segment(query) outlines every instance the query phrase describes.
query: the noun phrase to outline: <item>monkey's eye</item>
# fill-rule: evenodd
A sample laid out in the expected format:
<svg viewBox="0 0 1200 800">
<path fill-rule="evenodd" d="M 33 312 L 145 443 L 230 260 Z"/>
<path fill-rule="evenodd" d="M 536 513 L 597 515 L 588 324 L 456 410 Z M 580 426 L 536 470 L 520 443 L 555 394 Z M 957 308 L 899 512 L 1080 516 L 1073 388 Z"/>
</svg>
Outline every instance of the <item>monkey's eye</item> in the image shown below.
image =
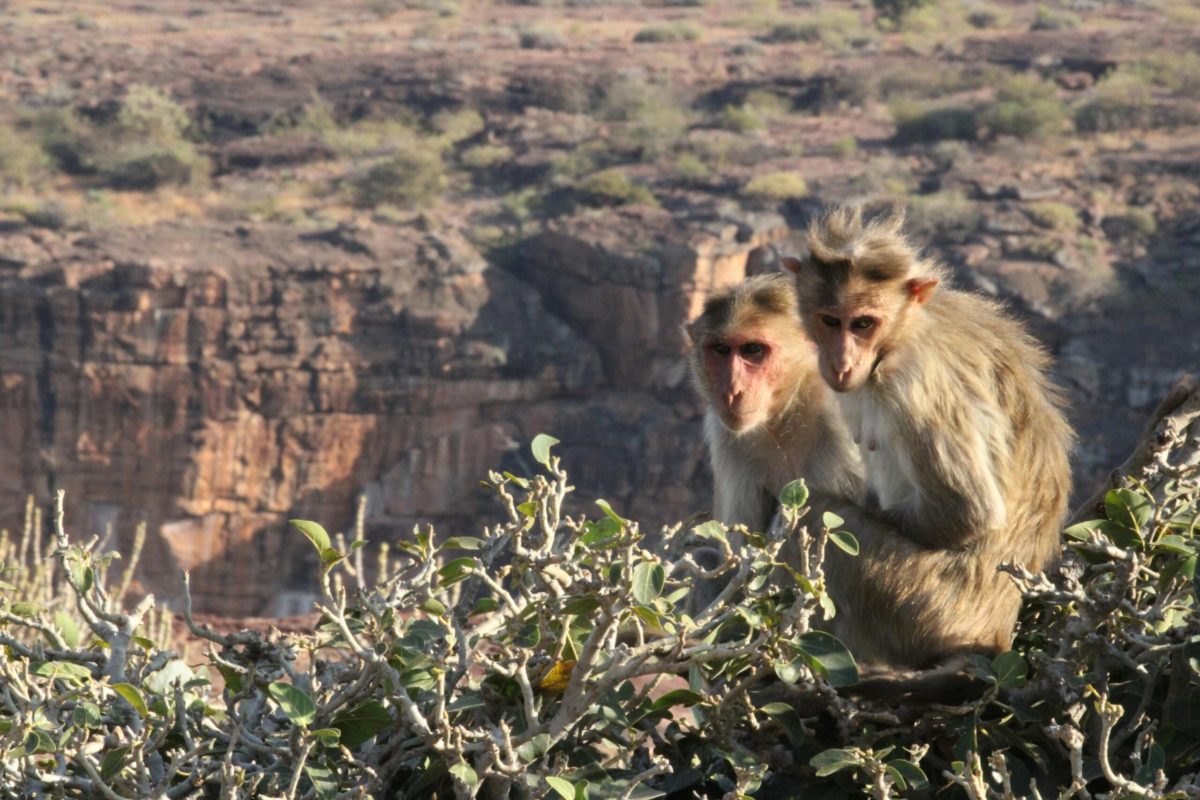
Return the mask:
<svg viewBox="0 0 1200 800">
<path fill-rule="evenodd" d="M 830 315 L 821 315 L 820 318 L 821 322 L 826 326 L 830 328 L 838 328 L 841 324 L 841 320 L 837 317 Z"/>
<path fill-rule="evenodd" d="M 875 321 L 872 317 L 863 316 L 857 318 L 852 321 L 850 326 L 853 330 L 862 331 L 869 330 L 875 326 Z"/>
<path fill-rule="evenodd" d="M 719 355 L 727 355 L 732 351 L 728 344 L 718 342 L 711 345 L 710 346 L 711 351 Z"/>
<path fill-rule="evenodd" d="M 766 352 L 766 348 L 762 343 L 754 342 L 750 342 L 742 345 L 739 349 L 740 355 L 749 357 L 762 355 Z"/>
</svg>

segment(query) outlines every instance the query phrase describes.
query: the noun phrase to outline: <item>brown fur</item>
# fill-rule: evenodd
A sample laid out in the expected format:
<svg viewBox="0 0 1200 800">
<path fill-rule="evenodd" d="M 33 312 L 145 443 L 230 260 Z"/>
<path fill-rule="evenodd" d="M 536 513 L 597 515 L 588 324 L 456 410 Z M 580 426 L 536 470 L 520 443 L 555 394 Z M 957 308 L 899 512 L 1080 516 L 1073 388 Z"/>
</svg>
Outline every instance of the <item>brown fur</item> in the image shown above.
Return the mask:
<svg viewBox="0 0 1200 800">
<path fill-rule="evenodd" d="M 858 457 L 832 401 L 832 395 L 818 375 L 815 350 L 802 331 L 792 281 L 782 273 L 757 275 L 708 299 L 700 316 L 686 327 L 693 346 L 689 358 L 693 383 L 706 409 L 705 430 L 715 482 L 714 516 L 727 524 L 741 523 L 753 530 L 765 530 L 771 519 L 779 490 L 792 479 L 805 478 L 810 486 L 840 494 L 858 492 Z M 752 341 L 769 346 L 769 356 L 742 388 L 749 394 L 759 391 L 761 402 L 739 418 L 731 413 L 727 395 L 728 362 L 705 350 L 718 343 L 734 347 Z"/>
<path fill-rule="evenodd" d="M 834 510 L 859 538 L 862 553 L 856 558 L 833 551 L 828 564 L 829 586 L 839 610 L 833 628 L 863 663 L 926 668 L 954 654 L 1007 650 L 1021 600 L 1013 584 L 996 566 L 1013 561 L 1039 571 L 1055 559 L 1070 486 L 1068 455 L 1073 435 L 1061 411 L 1061 397 L 1046 379 L 1047 357 L 1022 327 L 988 299 L 935 285 L 946 277 L 940 266 L 921 258 L 903 236 L 898 215 L 866 222 L 858 211 L 838 209 L 809 229 L 810 258 L 784 260 L 795 274 L 803 324 L 818 344 L 822 374 L 836 390 L 845 421 L 861 447 L 865 465 L 865 491 L 848 503 L 829 496 L 818 498 L 818 510 Z M 866 330 L 854 329 L 854 322 L 865 319 Z"/>
</svg>

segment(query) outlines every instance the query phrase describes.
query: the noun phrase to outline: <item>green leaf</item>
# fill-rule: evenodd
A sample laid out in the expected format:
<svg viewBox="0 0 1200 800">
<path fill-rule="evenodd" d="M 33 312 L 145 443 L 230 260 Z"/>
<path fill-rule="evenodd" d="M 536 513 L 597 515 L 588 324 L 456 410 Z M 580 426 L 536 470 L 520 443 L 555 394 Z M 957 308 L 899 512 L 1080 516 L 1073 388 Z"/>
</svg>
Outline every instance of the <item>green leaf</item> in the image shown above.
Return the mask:
<svg viewBox="0 0 1200 800">
<path fill-rule="evenodd" d="M 502 473 L 504 477 L 522 489 L 529 489 L 530 484 L 528 479 L 515 475 L 506 471 Z"/>
<path fill-rule="evenodd" d="M 917 764 L 905 759 L 895 759 L 887 762 L 888 771 L 893 773 L 893 780 L 900 776 L 902 780 L 896 780 L 897 788 L 904 792 L 906 788 L 915 792 L 922 791 L 928 787 L 929 783 L 927 777 Z M 907 783 L 907 787 L 900 785 Z"/>
<path fill-rule="evenodd" d="M 340 738 L 340 730 L 332 728 L 309 730 L 309 734 L 320 741 L 324 746 L 336 746 Z"/>
<path fill-rule="evenodd" d="M 1100 528 L 1104 521 L 1102 520 L 1090 520 L 1070 526 L 1063 531 L 1063 535 L 1071 539 L 1078 541 L 1089 541 L 1092 533 Z"/>
<path fill-rule="evenodd" d="M 482 549 L 485 543 L 482 539 L 475 537 L 465 536 L 449 537 L 440 545 L 439 549 L 443 550 L 456 549 L 473 551 Z"/>
<path fill-rule="evenodd" d="M 331 721 L 331 726 L 340 732 L 340 743 L 353 750 L 365 743 L 379 733 L 390 728 L 393 722 L 388 710 L 377 700 L 368 700 L 350 709 L 339 714 Z"/>
<path fill-rule="evenodd" d="M 272 682 L 268 687 L 268 691 L 280 706 L 284 713 L 293 723 L 302 727 L 306 727 L 312 723 L 315 718 L 316 707 L 311 697 L 305 692 L 289 683 L 279 682 Z"/>
<path fill-rule="evenodd" d="M 77 704 L 72 713 L 72 719 L 75 726 L 83 728 L 99 728 L 102 723 L 102 717 L 100 707 L 93 702 L 84 701 Z"/>
<path fill-rule="evenodd" d="M 832 512 L 823 512 L 822 520 L 823 526 L 831 531 L 843 525 L 845 521 L 843 518 Z"/>
<path fill-rule="evenodd" d="M 783 727 L 794 747 L 800 747 L 804 745 L 806 738 L 804 726 L 797 711 L 791 706 L 781 702 L 772 702 L 761 707 L 759 711 L 768 715 Z"/>
<path fill-rule="evenodd" d="M 438 600 L 432 597 L 426 599 L 418 608 L 436 616 L 445 616 L 446 612 L 446 608 L 444 604 Z"/>
<path fill-rule="evenodd" d="M 1140 532 L 1153 517 L 1154 509 L 1153 505 L 1149 499 L 1143 495 L 1130 489 L 1121 488 L 1109 491 L 1105 496 L 1105 510 L 1109 519 L 1136 532 Z"/>
<path fill-rule="evenodd" d="M 699 703 L 704 700 L 703 696 L 696 692 L 686 689 L 678 689 L 668 692 L 655 700 L 652 706 L 652 710 L 664 710 L 679 705 L 690 707 Z"/>
<path fill-rule="evenodd" d="M 1128 527 L 1122 524 L 1106 520 L 1098 527 L 1101 533 L 1117 546 L 1124 548 L 1135 548 L 1140 549 L 1144 543 L 1139 531 Z"/>
<path fill-rule="evenodd" d="M 800 636 L 795 643 L 798 650 L 808 661 L 811 667 L 826 678 L 835 689 L 851 685 L 858 681 L 858 671 L 853 657 L 843 643 L 832 635 L 822 631 L 811 631 Z"/>
<path fill-rule="evenodd" d="M 584 616 L 589 614 L 600 606 L 600 601 L 595 595 L 585 595 L 571 598 L 564 604 L 562 611 L 565 614 Z"/>
<path fill-rule="evenodd" d="M 773 667 L 776 674 L 783 682 L 790 684 L 795 684 L 806 672 L 807 661 L 799 658 L 788 662 L 776 662 Z"/>
<path fill-rule="evenodd" d="M 663 625 L 662 617 L 651 607 L 644 605 L 638 604 L 633 606 L 633 612 L 643 623 L 655 629 L 661 629 Z"/>
<path fill-rule="evenodd" d="M 527 518 L 532 519 L 537 513 L 538 509 L 538 505 L 537 501 L 532 500 L 516 505 L 516 509 Z"/>
<path fill-rule="evenodd" d="M 830 541 L 841 550 L 853 556 L 857 556 L 860 551 L 859 543 L 855 536 L 847 531 L 831 531 L 829 535 Z"/>
<path fill-rule="evenodd" d="M 811 766 L 815 768 L 817 777 L 825 777 L 848 767 L 858 767 L 862 762 L 860 756 L 853 751 L 842 749 L 828 749 L 812 757 L 809 762 Z"/>
<path fill-rule="evenodd" d="M 623 526 L 607 517 L 598 521 L 585 523 L 584 532 L 580 538 L 580 543 L 587 548 L 595 550 L 603 549 L 612 545 L 619 541 Z"/>
<path fill-rule="evenodd" d="M 81 631 L 77 622 L 69 615 L 61 611 L 57 611 L 54 616 L 55 625 L 58 629 L 66 645 L 70 648 L 74 648 L 78 647 L 82 637 Z"/>
<path fill-rule="evenodd" d="M 1196 553 L 1195 546 L 1186 538 L 1182 536 L 1174 534 L 1170 534 L 1161 537 L 1154 545 L 1155 551 L 1169 552 L 1184 555 L 1192 555 Z"/>
<path fill-rule="evenodd" d="M 318 763 L 309 762 L 304 765 L 304 772 L 312 783 L 317 797 L 321 800 L 333 800 L 337 797 L 338 787 L 337 777 L 332 770 Z"/>
<path fill-rule="evenodd" d="M 533 439 L 531 445 L 532 454 L 536 461 L 549 468 L 551 455 L 550 451 L 553 446 L 560 443 L 559 440 L 546 434 L 538 434 Z"/>
<path fill-rule="evenodd" d="M 116 683 L 111 686 L 113 691 L 131 705 L 144 720 L 150 715 L 147 706 L 140 690 L 134 685 L 127 683 Z"/>
<path fill-rule="evenodd" d="M 546 777 L 547 784 L 564 800 L 575 800 L 575 787 L 570 781 L 557 777 Z"/>
<path fill-rule="evenodd" d="M 665 584 L 666 573 L 662 565 L 650 562 L 640 562 L 634 568 L 632 576 L 632 593 L 635 600 L 640 603 L 645 604 L 649 603 L 660 595 Z"/>
<path fill-rule="evenodd" d="M 473 571 L 479 569 L 478 561 L 472 557 L 461 557 L 450 561 L 441 567 L 438 571 L 443 586 L 447 586 L 464 579 Z"/>
<path fill-rule="evenodd" d="M 473 790 L 478 785 L 478 779 L 477 775 L 471 766 L 464 761 L 459 761 L 449 767 L 449 773 L 455 777 L 469 788 Z"/>
<path fill-rule="evenodd" d="M 101 760 L 100 767 L 100 775 L 107 781 L 118 775 L 125 763 L 125 759 L 130 750 L 130 746 L 121 746 L 106 751 Z"/>
<path fill-rule="evenodd" d="M 331 548 L 331 541 L 329 536 L 325 529 L 320 524 L 310 521 L 297 519 L 293 519 L 288 522 L 307 537 L 314 546 L 320 555 L 326 550 Z"/>
<path fill-rule="evenodd" d="M 628 525 L 628 522 L 614 511 L 608 501 L 601 499 L 597 499 L 595 502 L 603 511 L 607 517 L 623 527 Z"/>
<path fill-rule="evenodd" d="M 799 509 L 807 504 L 809 497 L 809 491 L 803 479 L 792 481 L 785 485 L 780 493 L 780 501 L 781 505 L 795 509 Z"/>
<path fill-rule="evenodd" d="M 547 753 L 551 745 L 549 734 L 542 733 L 534 737 L 524 744 L 518 747 L 516 751 L 519 758 L 525 763 L 529 763 L 541 757 Z"/>
<path fill-rule="evenodd" d="M 345 556 L 334 548 L 328 547 L 320 551 L 320 560 L 323 567 L 328 568 L 342 560 Z"/>
<path fill-rule="evenodd" d="M 25 742 L 25 746 L 26 752 L 33 753 L 55 753 L 59 749 L 54 740 L 47 731 L 39 728 L 35 728 L 30 730 Z"/>
<path fill-rule="evenodd" d="M 60 661 L 50 661 L 40 664 L 33 670 L 33 674 L 43 677 L 52 678 L 63 678 L 82 681 L 89 680 L 92 676 L 91 670 L 86 666 L 72 662 Z"/>
<path fill-rule="evenodd" d="M 241 673 L 230 667 L 218 664 L 217 669 L 224 681 L 227 690 L 234 694 L 240 693 L 243 687 Z"/>
<path fill-rule="evenodd" d="M 72 560 L 70 568 L 70 579 L 73 586 L 79 593 L 84 593 L 91 589 L 94 583 L 94 572 L 90 566 L 79 560 Z"/>
<path fill-rule="evenodd" d="M 485 596 L 478 599 L 470 613 L 471 616 L 494 612 L 500 609 L 500 603 L 494 598 Z"/>
<path fill-rule="evenodd" d="M 991 666 L 996 675 L 998 684 L 1002 688 L 1011 688 L 1024 685 L 1028 672 L 1028 664 L 1020 654 L 1012 650 L 1000 653 L 992 660 Z"/>
<path fill-rule="evenodd" d="M 691 529 L 691 533 L 700 538 L 713 540 L 719 542 L 727 542 L 728 538 L 725 527 L 723 524 L 716 520 L 710 520 L 695 526 Z"/>
</svg>

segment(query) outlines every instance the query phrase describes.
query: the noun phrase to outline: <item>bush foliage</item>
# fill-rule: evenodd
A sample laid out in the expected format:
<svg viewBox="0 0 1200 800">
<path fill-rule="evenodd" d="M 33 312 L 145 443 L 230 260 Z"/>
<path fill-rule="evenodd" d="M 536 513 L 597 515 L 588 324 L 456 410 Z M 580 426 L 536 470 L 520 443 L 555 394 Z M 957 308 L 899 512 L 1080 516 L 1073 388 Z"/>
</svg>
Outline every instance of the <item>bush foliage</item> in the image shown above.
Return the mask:
<svg viewBox="0 0 1200 800">
<path fill-rule="evenodd" d="M 563 504 L 572 490 L 549 436 L 538 436 L 531 447 L 540 475 L 489 474 L 502 519 L 477 535 L 440 539 L 422 528 L 367 567 L 362 540 L 331 536 L 315 522 L 292 522 L 314 549 L 320 618 L 311 634 L 216 633 L 192 620 L 186 575 L 184 615 L 192 634 L 210 644 L 205 662 L 191 668 L 147 633 L 153 597 L 125 612 L 106 575 L 112 556 L 94 541 L 75 544 L 65 532 L 59 495 L 52 540 L 1 544 L 6 576 L 0 586 L 0 784 L 40 797 L 477 797 L 650 798 L 658 796 L 965 796 L 974 799 L 1025 796 L 1191 797 L 1200 789 L 1195 769 L 1200 752 L 1200 626 L 1195 569 L 1200 495 L 1194 469 L 1166 455 L 1139 478 L 1104 495 L 1102 518 L 1068 528 L 1068 568 L 1049 576 L 1006 567 L 1028 601 L 1016 647 L 992 660 L 975 658 L 970 668 L 989 688 L 977 701 L 954 707 L 871 706 L 845 693 L 858 677 L 852 656 L 818 624 L 835 613 L 824 587 L 823 554 L 829 542 L 852 552 L 857 546 L 834 515 L 808 520 L 804 484 L 790 483 L 781 496 L 781 521 L 765 534 L 710 523 L 666 528 L 656 543 L 602 500 L 592 519 L 566 517 Z M 710 606 L 689 613 L 687 597 L 694 580 L 719 575 L 729 581 Z M 707 569 L 692 556 L 699 541 L 720 555 Z M 785 570 L 779 557 L 785 543 L 797 554 Z"/>
</svg>

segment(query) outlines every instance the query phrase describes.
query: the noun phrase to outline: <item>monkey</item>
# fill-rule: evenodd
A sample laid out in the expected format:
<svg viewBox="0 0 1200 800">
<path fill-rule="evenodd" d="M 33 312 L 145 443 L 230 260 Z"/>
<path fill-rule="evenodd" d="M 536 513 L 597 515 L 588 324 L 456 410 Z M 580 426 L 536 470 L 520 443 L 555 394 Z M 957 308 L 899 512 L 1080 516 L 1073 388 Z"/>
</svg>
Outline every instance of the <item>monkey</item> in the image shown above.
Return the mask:
<svg viewBox="0 0 1200 800">
<path fill-rule="evenodd" d="M 832 548 L 826 559 L 826 578 L 837 612 L 831 628 L 866 670 L 932 669 L 972 654 L 992 655 L 1010 648 L 1020 604 L 1019 591 L 997 568 L 1003 562 L 1018 562 L 1035 571 L 1055 560 L 1070 490 L 1069 452 L 1075 436 L 1064 415 L 1061 394 L 1047 379 L 1048 357 L 1021 325 L 990 299 L 946 287 L 948 274 L 940 263 L 920 255 L 902 231 L 903 215 L 898 210 L 866 221 L 861 209 L 835 208 L 808 227 L 808 257 L 781 259 L 794 280 L 802 326 L 817 348 L 818 373 L 830 389 L 862 456 L 864 475 L 856 495 L 818 490 L 809 497 L 813 509 L 835 511 L 859 540 L 860 554 L 852 557 Z"/>
<path fill-rule="evenodd" d="M 706 409 L 703 425 L 714 479 L 714 518 L 728 525 L 743 524 L 753 531 L 766 531 L 772 520 L 776 499 L 786 483 L 804 477 L 809 486 L 847 495 L 857 494 L 860 468 L 858 452 L 832 403 L 832 395 L 818 374 L 816 352 L 800 325 L 797 298 L 789 275 L 778 272 L 753 276 L 708 298 L 700 315 L 684 327 L 690 342 L 689 367 L 695 389 Z"/>
</svg>

